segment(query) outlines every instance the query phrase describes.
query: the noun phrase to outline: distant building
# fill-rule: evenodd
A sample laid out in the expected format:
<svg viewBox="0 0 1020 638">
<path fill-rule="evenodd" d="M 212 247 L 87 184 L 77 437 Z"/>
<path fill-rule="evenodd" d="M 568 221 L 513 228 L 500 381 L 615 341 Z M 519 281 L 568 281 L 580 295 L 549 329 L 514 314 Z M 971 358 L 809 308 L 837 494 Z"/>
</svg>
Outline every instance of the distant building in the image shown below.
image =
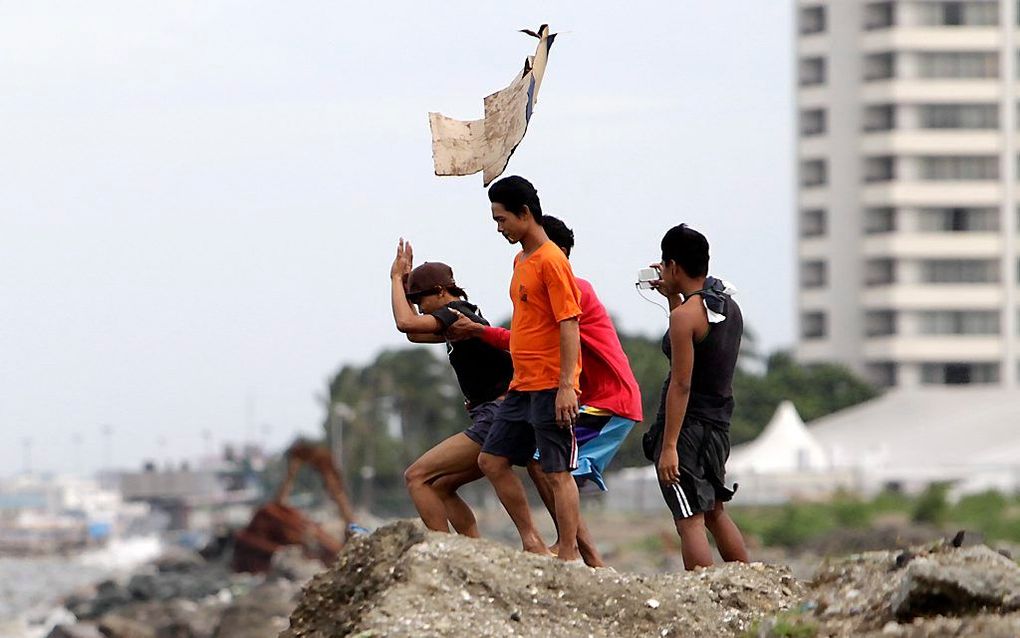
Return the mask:
<svg viewBox="0 0 1020 638">
<path fill-rule="evenodd" d="M 1017 52 L 1020 40 L 1016 2 L 908 0 L 878 2 L 861 0 L 799 0 L 796 4 L 797 23 L 798 195 L 798 359 L 804 362 L 841 361 L 882 386 L 982 384 L 1016 387 L 1018 374 Z"/>
</svg>

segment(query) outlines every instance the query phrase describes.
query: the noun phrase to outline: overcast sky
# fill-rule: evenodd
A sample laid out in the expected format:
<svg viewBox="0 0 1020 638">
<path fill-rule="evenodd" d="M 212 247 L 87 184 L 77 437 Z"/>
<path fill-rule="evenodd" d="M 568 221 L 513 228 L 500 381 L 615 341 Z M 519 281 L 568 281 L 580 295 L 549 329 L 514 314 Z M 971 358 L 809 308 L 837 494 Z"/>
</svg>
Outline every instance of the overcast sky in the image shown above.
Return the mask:
<svg viewBox="0 0 1020 638">
<path fill-rule="evenodd" d="M 411 238 L 418 260 L 445 260 L 488 316 L 500 320 L 511 311 L 507 290 L 514 250 L 495 231 L 479 176 L 439 178 L 433 175 L 427 111 L 464 119 L 481 117 L 483 96 L 506 85 L 537 41 L 515 31 L 547 22 L 558 33 L 529 133 L 504 174 L 523 174 L 538 186 L 545 211 L 561 217 L 576 230 L 575 272 L 591 280 L 623 330 L 660 334 L 666 315 L 634 293 L 635 271 L 658 258 L 658 242 L 666 228 L 684 221 L 706 233 L 712 245 L 712 271 L 736 284 L 747 322 L 768 350 L 793 341 L 792 3 L 755 0 L 651 2 L 376 2 L 44 2 L 0 3 L 0 477 L 23 469 L 23 441 L 33 440 L 33 469 L 80 472 L 96 469 L 102 458 L 101 426 L 112 427 L 115 464 L 136 467 L 144 458 L 177 459 L 203 452 L 207 430 L 215 445 L 254 433 L 278 447 L 299 432 L 315 432 L 322 416 L 316 396 L 344 363 L 365 363 L 381 349 L 406 344 L 394 330 L 388 305 L 388 270 L 398 236 Z"/>
</svg>

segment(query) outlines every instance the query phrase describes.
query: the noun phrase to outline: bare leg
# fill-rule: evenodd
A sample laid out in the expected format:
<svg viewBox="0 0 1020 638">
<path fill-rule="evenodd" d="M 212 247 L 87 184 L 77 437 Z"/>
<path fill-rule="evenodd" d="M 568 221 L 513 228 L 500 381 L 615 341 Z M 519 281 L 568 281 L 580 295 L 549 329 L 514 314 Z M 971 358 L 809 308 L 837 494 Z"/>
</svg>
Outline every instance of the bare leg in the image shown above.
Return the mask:
<svg viewBox="0 0 1020 638">
<path fill-rule="evenodd" d="M 579 552 L 586 565 L 593 568 L 600 567 L 605 567 L 605 563 L 598 550 L 594 540 L 589 531 L 583 518 L 579 518 L 577 540 Z"/>
<path fill-rule="evenodd" d="M 681 552 L 685 569 L 692 570 L 696 567 L 709 567 L 713 565 L 713 560 L 711 548 L 709 544 L 705 527 L 705 515 L 700 512 L 690 517 L 676 520 L 675 523 L 677 531 L 681 539 Z"/>
<path fill-rule="evenodd" d="M 538 462 L 532 459 L 527 466 L 528 473 L 536 487 L 540 497 L 552 519 L 556 526 L 556 515 L 555 500 L 552 485 L 547 475 L 542 471 Z M 554 553 L 558 553 L 559 535 L 559 531 L 557 526 L 557 538 L 555 544 L 549 548 Z"/>
<path fill-rule="evenodd" d="M 742 534 L 734 522 L 725 511 L 723 502 L 717 500 L 713 510 L 705 514 L 705 525 L 712 535 L 724 561 L 731 562 L 748 562 L 749 558 Z"/>
<path fill-rule="evenodd" d="M 473 470 L 469 470 L 461 473 L 441 476 L 432 483 L 432 487 L 438 492 L 444 504 L 449 522 L 459 534 L 474 538 L 480 537 L 476 519 L 471 509 L 458 494 L 457 490 L 462 486 L 483 477 L 483 473 L 476 466 Z"/>
<path fill-rule="evenodd" d="M 577 560 L 580 556 L 577 541 L 580 516 L 578 488 L 574 479 L 569 471 L 545 473 L 550 481 L 553 491 L 555 505 L 557 528 L 560 536 L 558 556 L 560 560 L 569 561 Z"/>
<path fill-rule="evenodd" d="M 542 471 L 537 461 L 532 461 L 528 466 L 528 471 L 541 497 L 555 524 L 557 519 L 552 483 L 547 474 Z M 591 567 L 604 567 L 605 564 L 583 519 L 579 519 L 577 541 L 579 551 L 585 563 Z M 558 554 L 560 541 L 557 523 L 557 536 L 556 543 L 549 548 L 554 554 Z"/>
<path fill-rule="evenodd" d="M 434 488 L 433 483 L 441 476 L 466 472 L 477 468 L 477 457 L 480 446 L 463 433 L 459 433 L 444 440 L 429 450 L 410 466 L 405 473 L 405 480 L 409 493 L 422 520 L 429 529 L 434 531 L 449 532 L 447 509 L 441 494 Z"/>
<path fill-rule="evenodd" d="M 534 525 L 523 485 L 513 470 L 509 459 L 483 452 L 478 457 L 478 466 L 492 484 L 502 504 L 514 523 L 521 537 L 524 550 L 529 552 L 546 555 L 550 553 Z"/>
</svg>

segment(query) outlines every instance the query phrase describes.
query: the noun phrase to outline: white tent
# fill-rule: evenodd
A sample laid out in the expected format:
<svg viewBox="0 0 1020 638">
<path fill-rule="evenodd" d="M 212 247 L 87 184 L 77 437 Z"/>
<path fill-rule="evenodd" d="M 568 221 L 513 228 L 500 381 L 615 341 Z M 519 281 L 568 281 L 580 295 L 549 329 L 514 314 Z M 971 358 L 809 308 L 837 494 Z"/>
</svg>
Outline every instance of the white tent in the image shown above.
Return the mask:
<svg viewBox="0 0 1020 638">
<path fill-rule="evenodd" d="M 919 490 L 932 481 L 959 482 L 965 491 L 974 491 L 965 485 L 994 484 L 1007 490 L 1020 488 L 1020 391 L 992 386 L 939 386 L 891 391 L 879 398 L 819 419 L 811 424 L 809 431 L 830 454 L 834 468 L 851 468 L 859 473 L 864 491 L 871 492 L 893 482 L 910 491 Z"/>
<path fill-rule="evenodd" d="M 825 450 L 808 429 L 790 401 L 783 401 L 778 407 L 770 421 L 758 437 L 751 442 L 734 448 L 726 465 L 727 471 L 737 475 L 824 471 L 831 466 Z"/>
</svg>

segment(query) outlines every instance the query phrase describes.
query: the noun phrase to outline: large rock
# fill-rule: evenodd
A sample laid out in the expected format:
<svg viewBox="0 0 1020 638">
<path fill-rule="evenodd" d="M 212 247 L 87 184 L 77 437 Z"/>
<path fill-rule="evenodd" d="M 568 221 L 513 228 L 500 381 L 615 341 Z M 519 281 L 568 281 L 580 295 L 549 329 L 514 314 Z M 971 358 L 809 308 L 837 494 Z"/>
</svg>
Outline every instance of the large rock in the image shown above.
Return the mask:
<svg viewBox="0 0 1020 638">
<path fill-rule="evenodd" d="M 827 562 L 817 572 L 802 607 L 802 621 L 817 624 L 819 636 L 900 636 L 905 638 L 947 636 L 1020 636 L 1020 573 L 1020 566 L 984 546 L 958 548 L 941 541 L 925 546 L 904 550 L 865 553 Z"/>
<path fill-rule="evenodd" d="M 102 634 L 108 638 L 156 638 L 156 631 L 152 627 L 137 621 L 117 615 L 112 615 L 102 618 L 99 622 L 99 627 Z"/>
<path fill-rule="evenodd" d="M 649 577 L 564 564 L 553 559 L 527 554 L 494 542 L 426 532 L 408 522 L 400 522 L 350 542 L 333 568 L 315 577 L 306 588 L 282 638 L 321 638 L 356 635 L 398 637 L 409 636 L 590 636 L 594 637 L 707 635 L 724 637 L 743 635 L 756 620 L 794 606 L 802 590 L 785 568 L 761 565 L 728 565 L 714 569 Z"/>
<path fill-rule="evenodd" d="M 301 591 L 299 585 L 285 580 L 276 580 L 259 586 L 237 600 L 225 610 L 213 638 L 275 638 L 288 627 L 288 617 L 295 607 L 297 597 Z"/>
<path fill-rule="evenodd" d="M 307 582 L 315 575 L 325 570 L 326 566 L 318 559 L 306 557 L 303 548 L 296 546 L 288 546 L 280 549 L 273 554 L 268 576 L 274 578 L 281 578 L 303 584 Z"/>
<path fill-rule="evenodd" d="M 136 603 L 119 609 L 103 616 L 99 621 L 100 628 L 111 638 L 203 638 L 212 638 L 226 605 L 218 600 L 201 603 L 178 599 L 167 601 Z"/>
<path fill-rule="evenodd" d="M 1020 610 L 1020 568 L 1012 561 L 984 546 L 977 546 L 950 552 L 917 558 L 908 564 L 900 585 L 891 602 L 891 610 L 898 620 L 910 620 L 918 616 L 951 615 L 959 616 L 981 611 L 1007 612 Z"/>
<path fill-rule="evenodd" d="M 152 562 L 158 572 L 189 572 L 203 569 L 206 565 L 206 559 L 201 556 L 198 552 L 179 547 L 171 546 L 164 550 L 160 556 Z"/>
<path fill-rule="evenodd" d="M 104 638 L 103 635 L 95 625 L 88 623 L 79 623 L 72 625 L 58 625 L 50 631 L 46 638 Z"/>
</svg>

